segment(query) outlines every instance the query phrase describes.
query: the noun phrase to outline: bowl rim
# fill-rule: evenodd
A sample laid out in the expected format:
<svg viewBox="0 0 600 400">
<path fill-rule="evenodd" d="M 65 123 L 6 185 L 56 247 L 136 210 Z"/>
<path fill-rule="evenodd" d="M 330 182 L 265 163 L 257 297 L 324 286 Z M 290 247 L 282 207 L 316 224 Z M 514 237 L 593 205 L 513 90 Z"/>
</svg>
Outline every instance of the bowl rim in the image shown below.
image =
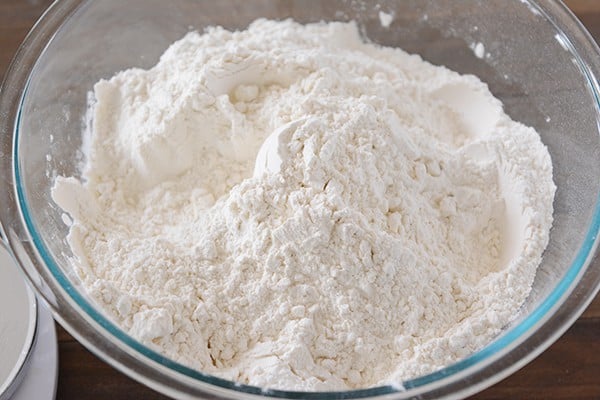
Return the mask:
<svg viewBox="0 0 600 400">
<path fill-rule="evenodd" d="M 12 153 L 2 159 L 2 166 L 9 166 L 12 173 L 9 183 L 13 190 L 10 207 L 0 211 L 0 230 L 35 289 L 51 307 L 54 315 L 69 332 L 97 355 L 124 373 L 167 395 L 211 395 L 225 398 L 265 396 L 282 398 L 345 399 L 381 396 L 399 398 L 436 394 L 449 395 L 469 395 L 485 388 L 507 376 L 527 363 L 553 343 L 575 320 L 592 300 L 600 288 L 600 272 L 591 278 L 596 282 L 582 294 L 574 309 L 564 310 L 566 300 L 589 272 L 589 268 L 600 239 L 600 196 L 597 197 L 593 216 L 582 244 L 572 264 L 554 289 L 527 317 L 482 349 L 468 357 L 433 373 L 392 385 L 357 390 L 334 392 L 303 392 L 271 390 L 240 384 L 200 372 L 177 363 L 143 345 L 125 333 L 90 304 L 71 283 L 51 256 L 39 234 L 29 210 L 23 186 L 19 157 L 19 128 L 30 77 L 38 59 L 61 26 L 87 2 L 83 0 L 64 0 L 56 2 L 42 15 L 21 46 L 6 75 L 0 91 L 0 115 L 15 116 L 0 123 L 2 138 L 0 149 L 4 148 L 4 141 L 12 140 Z M 596 102 L 596 111 L 600 116 L 600 90 L 596 78 L 600 71 L 600 62 L 582 56 L 578 48 L 588 48 L 583 54 L 599 54 L 600 50 L 587 31 L 563 3 L 556 0 L 540 3 L 533 0 L 525 2 L 547 19 L 562 36 L 563 41 L 576 59 Z M 438 393 L 466 378 L 475 382 L 467 388 L 454 387 L 452 392 Z M 554 326 L 542 339 L 532 342 L 532 337 L 545 326 Z M 529 340 L 533 347 L 524 350 L 517 347 Z M 500 360 L 508 354 L 519 355 L 514 360 Z M 486 374 L 494 366 L 500 366 L 501 370 Z M 17 100 L 11 108 L 8 104 L 11 99 Z"/>
</svg>

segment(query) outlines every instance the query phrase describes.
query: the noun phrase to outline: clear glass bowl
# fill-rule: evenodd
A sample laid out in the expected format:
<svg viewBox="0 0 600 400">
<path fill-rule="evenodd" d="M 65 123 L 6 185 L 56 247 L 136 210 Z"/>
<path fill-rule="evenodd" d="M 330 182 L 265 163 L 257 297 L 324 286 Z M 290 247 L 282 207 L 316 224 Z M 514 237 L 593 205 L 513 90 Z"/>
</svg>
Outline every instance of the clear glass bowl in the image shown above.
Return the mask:
<svg viewBox="0 0 600 400">
<path fill-rule="evenodd" d="M 66 0 L 55 3 L 36 25 L 19 50 L 3 84 L 0 101 L 0 160 L 1 168 L 0 215 L 3 236 L 39 294 L 45 299 L 62 325 L 89 349 L 126 374 L 167 395 L 182 398 L 204 397 L 247 398 L 258 396 L 323 399 L 384 397 L 390 399 L 456 397 L 466 396 L 493 384 L 524 365 L 555 341 L 572 323 L 597 293 L 600 283 L 600 269 L 590 264 L 598 242 L 600 170 L 599 51 L 591 37 L 561 2 L 513 0 L 415 0 L 366 2 L 354 0 L 304 1 L 239 0 L 235 1 L 165 0 Z M 219 24 L 231 29 L 244 28 L 257 17 L 292 18 L 304 23 L 325 20 L 356 20 L 367 39 L 388 46 L 397 46 L 462 73 L 473 73 L 489 84 L 492 92 L 501 99 L 512 118 L 536 128 L 551 152 L 557 186 L 553 230 L 530 296 L 514 322 L 491 344 L 464 360 L 432 374 L 391 386 L 344 392 L 306 393 L 262 390 L 202 374 L 163 357 L 130 338 L 95 308 L 72 271 L 62 214 L 49 195 L 56 174 L 79 176 L 81 135 L 88 91 L 95 82 L 127 67 L 151 67 L 168 45 L 192 29 L 202 30 L 205 26 Z M 395 14 L 389 30 L 381 26 L 378 11 Z M 479 42 L 486 47 L 481 59 L 473 50 Z"/>
</svg>

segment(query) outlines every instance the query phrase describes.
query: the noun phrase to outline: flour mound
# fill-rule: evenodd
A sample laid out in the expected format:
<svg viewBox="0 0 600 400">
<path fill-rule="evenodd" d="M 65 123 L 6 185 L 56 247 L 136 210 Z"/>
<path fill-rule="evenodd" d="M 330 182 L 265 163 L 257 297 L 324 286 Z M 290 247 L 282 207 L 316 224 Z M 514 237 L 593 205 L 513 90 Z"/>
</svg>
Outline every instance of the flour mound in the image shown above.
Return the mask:
<svg viewBox="0 0 600 400">
<path fill-rule="evenodd" d="M 73 219 L 69 237 L 77 273 L 95 301 L 119 326 L 135 338 L 176 361 L 209 374 L 256 386 L 292 390 L 345 390 L 386 384 L 428 373 L 463 358 L 487 344 L 512 320 L 527 297 L 550 232 L 554 191 L 550 156 L 534 130 L 510 119 L 485 85 L 474 76 L 463 76 L 399 50 L 363 43 L 354 23 L 309 24 L 258 20 L 242 33 L 212 27 L 204 34 L 190 33 L 170 47 L 153 69 L 129 69 L 96 84 L 90 144 L 83 180 L 58 177 L 52 197 Z"/>
</svg>

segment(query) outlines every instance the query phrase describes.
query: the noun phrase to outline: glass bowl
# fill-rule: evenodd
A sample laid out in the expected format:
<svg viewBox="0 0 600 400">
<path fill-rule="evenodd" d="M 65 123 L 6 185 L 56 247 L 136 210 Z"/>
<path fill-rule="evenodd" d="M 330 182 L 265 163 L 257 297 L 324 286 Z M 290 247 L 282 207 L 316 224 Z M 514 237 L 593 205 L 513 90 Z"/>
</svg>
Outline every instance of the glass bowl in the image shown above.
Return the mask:
<svg viewBox="0 0 600 400">
<path fill-rule="evenodd" d="M 123 372 L 162 393 L 175 397 L 249 398 L 260 396 L 324 399 L 384 397 L 388 399 L 462 397 L 479 391 L 522 367 L 556 340 L 576 319 L 597 293 L 600 283 L 600 269 L 590 264 L 598 242 L 600 173 L 599 90 L 600 56 L 594 41 L 561 1 L 491 0 L 413 0 L 368 2 L 364 1 L 246 0 L 215 1 L 207 0 L 102 0 L 66 0 L 56 2 L 43 16 L 25 40 L 6 76 L 0 97 L 0 161 L 1 165 L 0 218 L 4 239 L 35 288 L 52 309 L 57 320 L 86 347 Z M 49 196 L 56 175 L 79 176 L 83 156 L 80 150 L 88 93 L 95 82 L 127 67 L 151 67 L 168 45 L 190 30 L 200 30 L 209 25 L 221 25 L 230 29 L 242 29 L 258 17 L 281 19 L 290 17 L 300 22 L 356 20 L 364 36 L 377 44 L 400 47 L 433 63 L 445 65 L 454 70 L 479 76 L 502 101 L 509 116 L 537 129 L 552 155 L 555 182 L 558 186 L 551 237 L 531 293 L 515 320 L 488 346 L 465 359 L 436 372 L 394 385 L 347 392 L 306 393 L 264 390 L 213 377 L 185 367 L 154 352 L 124 333 L 95 307 L 72 271 L 62 212 Z M 395 16 L 389 28 L 380 22 L 379 11 Z"/>
</svg>

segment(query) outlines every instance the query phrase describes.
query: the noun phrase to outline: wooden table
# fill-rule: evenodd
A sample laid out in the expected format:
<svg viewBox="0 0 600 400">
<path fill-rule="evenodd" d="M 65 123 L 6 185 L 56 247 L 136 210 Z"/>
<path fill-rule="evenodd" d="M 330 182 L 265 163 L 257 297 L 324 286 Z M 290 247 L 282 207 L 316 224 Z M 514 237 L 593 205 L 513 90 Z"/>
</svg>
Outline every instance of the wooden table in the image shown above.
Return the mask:
<svg viewBox="0 0 600 400">
<path fill-rule="evenodd" d="M 534 361 L 507 379 L 477 395 L 472 399 L 600 399 L 600 295 L 565 335 Z M 126 377 L 90 353 L 59 326 L 58 332 L 60 365 L 57 400 L 91 399 L 109 399 L 113 400 L 132 399 L 166 399 L 165 397 Z M 35 21 L 52 1 L 49 0 L 0 0 L 0 77 L 4 73 L 15 50 Z M 568 0 L 568 4 L 580 18 L 596 39 L 600 41 L 600 0 Z M 600 260 L 596 260 L 596 266 L 600 268 Z"/>
</svg>

